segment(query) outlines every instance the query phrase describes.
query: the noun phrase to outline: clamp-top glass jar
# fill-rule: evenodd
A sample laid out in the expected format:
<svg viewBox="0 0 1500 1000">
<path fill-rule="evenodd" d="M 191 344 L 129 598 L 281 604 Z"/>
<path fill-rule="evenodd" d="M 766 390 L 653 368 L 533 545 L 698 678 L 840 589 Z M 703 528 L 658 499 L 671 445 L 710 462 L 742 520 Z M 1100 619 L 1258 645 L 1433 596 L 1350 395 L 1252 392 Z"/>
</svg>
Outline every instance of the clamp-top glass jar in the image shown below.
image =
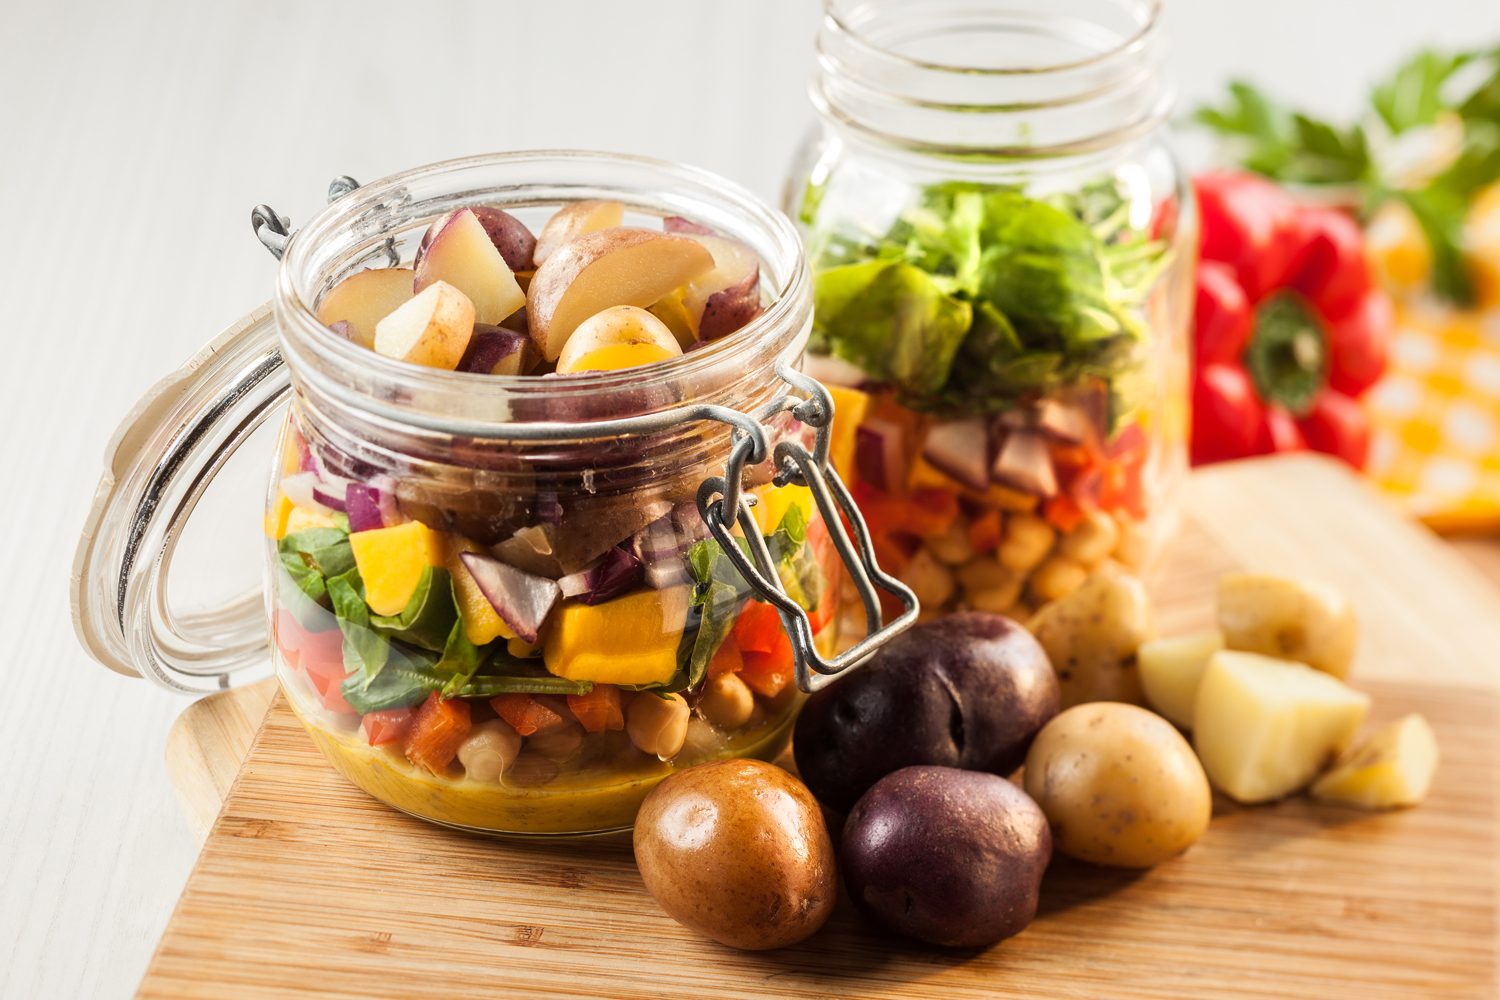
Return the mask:
<svg viewBox="0 0 1500 1000">
<path fill-rule="evenodd" d="M 823 121 L 794 164 L 785 201 L 805 230 L 815 281 L 815 325 L 807 367 L 835 391 L 841 418 L 859 422 L 845 474 L 866 517 L 882 562 L 912 587 L 928 613 L 963 607 L 1020 616 L 1079 587 L 1101 566 L 1143 567 L 1167 529 L 1173 488 L 1185 469 L 1187 339 L 1196 217 L 1189 190 L 1162 135 L 1172 95 L 1164 76 L 1158 0 L 827 0 L 811 97 Z"/>
<path fill-rule="evenodd" d="M 851 498 L 824 470 L 833 408 L 823 388 L 797 371 L 810 326 L 809 274 L 792 224 L 734 185 L 696 170 L 635 158 L 579 153 L 517 153 L 438 163 L 359 188 L 336 181 L 333 204 L 289 239 L 276 213 L 257 208 L 257 230 L 282 258 L 271 320 L 263 309 L 223 336 L 178 376 L 160 385 L 123 427 L 78 559 L 74 597 L 81 638 L 106 664 L 188 690 L 224 685 L 231 670 L 264 658 L 266 612 L 245 602 L 204 617 L 172 615 L 163 590 L 176 536 L 207 482 L 241 439 L 291 395 L 265 516 L 269 610 L 277 673 L 286 699 L 329 760 L 365 791 L 406 812 L 461 828 L 512 833 L 581 834 L 628 828 L 645 793 L 672 770 L 723 755 L 771 758 L 783 751 L 801 694 L 855 663 L 916 618 L 911 592 L 878 571 Z M 582 199 L 620 203 L 628 225 L 661 227 L 663 217 L 686 217 L 742 244 L 759 257 L 763 307 L 741 330 L 664 361 L 625 370 L 534 377 L 438 370 L 391 359 L 341 336 L 317 319 L 317 307 L 339 280 L 368 266 L 410 260 L 431 220 L 473 205 L 495 206 L 536 227 L 558 206 Z M 835 611 L 846 568 L 870 611 L 866 638 L 837 654 Z M 882 625 L 877 588 L 905 604 L 896 620 Z"/>
</svg>

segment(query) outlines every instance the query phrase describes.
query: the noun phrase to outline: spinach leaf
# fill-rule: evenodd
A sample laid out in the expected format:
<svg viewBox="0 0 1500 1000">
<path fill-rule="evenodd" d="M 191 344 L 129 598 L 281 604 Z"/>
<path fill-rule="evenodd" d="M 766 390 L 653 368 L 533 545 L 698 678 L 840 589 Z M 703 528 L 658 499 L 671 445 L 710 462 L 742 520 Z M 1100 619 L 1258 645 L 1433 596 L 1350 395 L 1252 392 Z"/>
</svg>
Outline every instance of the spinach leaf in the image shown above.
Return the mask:
<svg viewBox="0 0 1500 1000">
<path fill-rule="evenodd" d="M 443 690 L 444 697 L 452 697 L 469 683 L 479 669 L 484 658 L 483 650 L 476 646 L 469 639 L 463 624 L 460 619 L 453 624 L 440 657 L 433 668 L 436 673 L 447 678 Z"/>
<path fill-rule="evenodd" d="M 325 579 L 344 574 L 354 567 L 354 558 L 348 540 L 348 533 L 335 527 L 315 528 L 288 535 L 278 542 L 278 553 L 285 565 L 291 561 L 288 557 L 299 557 L 304 565 L 319 572 Z"/>
<path fill-rule="evenodd" d="M 589 681 L 577 681 L 549 675 L 518 676 L 482 674 L 474 677 L 450 694 L 444 689 L 448 696 L 467 698 L 485 698 L 514 693 L 531 694 L 580 695 L 590 693 L 594 684 Z"/>
<path fill-rule="evenodd" d="M 443 689 L 444 679 L 434 668 L 434 659 L 430 653 L 393 646 L 390 650 L 389 660 L 377 677 L 365 684 L 358 675 L 347 678 L 341 688 L 342 695 L 356 711 L 362 714 L 374 711 L 411 706 L 423 701 L 430 692 Z"/>
<path fill-rule="evenodd" d="M 940 391 L 947 381 L 953 360 L 973 318 L 970 304 L 949 294 L 938 280 L 918 267 L 897 261 L 875 260 L 832 268 L 819 274 L 815 283 L 815 314 L 820 340 L 836 354 L 878 378 L 920 398 Z"/>
<path fill-rule="evenodd" d="M 299 553 L 279 553 L 278 560 L 282 569 L 298 592 L 315 604 L 321 604 L 327 596 L 326 584 L 322 574 L 307 564 Z M 298 613 L 299 620 L 303 617 Z"/>
<path fill-rule="evenodd" d="M 351 675 L 345 684 L 346 688 L 352 685 L 362 690 L 368 689 L 392 659 L 392 644 L 371 628 L 369 611 L 362 594 L 362 584 L 355 569 L 327 581 L 329 595 L 344 639 L 343 654 L 346 671 Z"/>
<path fill-rule="evenodd" d="M 372 626 L 384 635 L 436 652 L 444 652 L 458 616 L 456 602 L 453 595 L 451 576 L 446 568 L 429 566 L 425 568 L 414 593 L 407 605 L 397 616 L 372 616 L 370 620 Z"/>
</svg>

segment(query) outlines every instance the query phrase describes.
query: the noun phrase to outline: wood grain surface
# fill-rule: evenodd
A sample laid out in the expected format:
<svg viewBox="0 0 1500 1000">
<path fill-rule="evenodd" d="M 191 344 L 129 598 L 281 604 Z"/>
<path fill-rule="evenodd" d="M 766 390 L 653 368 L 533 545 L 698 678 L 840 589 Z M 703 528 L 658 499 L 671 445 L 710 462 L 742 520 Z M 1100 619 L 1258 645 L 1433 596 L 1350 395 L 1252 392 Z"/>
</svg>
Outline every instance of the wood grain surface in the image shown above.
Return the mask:
<svg viewBox="0 0 1500 1000">
<path fill-rule="evenodd" d="M 868 926 L 845 899 L 828 927 L 805 945 L 770 954 L 740 954 L 695 936 L 666 917 L 645 894 L 624 841 L 508 841 L 454 833 L 396 813 L 362 794 L 327 767 L 279 697 L 272 705 L 139 990 L 145 997 L 442 996 L 1312 997 L 1335 998 L 1490 997 L 1496 985 L 1496 789 L 1500 704 L 1494 692 L 1500 601 L 1472 567 L 1422 530 L 1401 522 L 1341 470 L 1315 459 L 1282 459 L 1196 475 L 1185 522 L 1154 584 L 1164 632 L 1208 622 L 1215 577 L 1236 566 L 1318 573 L 1351 593 L 1366 624 L 1356 681 L 1376 697 L 1376 719 L 1423 711 L 1436 727 L 1444 758 L 1431 798 L 1419 809 L 1374 816 L 1297 800 L 1255 810 L 1218 802 L 1207 838 L 1181 858 L 1143 874 L 1111 872 L 1058 860 L 1046 878 L 1043 913 L 1024 934 L 984 953 L 943 952 L 898 941 Z"/>
</svg>

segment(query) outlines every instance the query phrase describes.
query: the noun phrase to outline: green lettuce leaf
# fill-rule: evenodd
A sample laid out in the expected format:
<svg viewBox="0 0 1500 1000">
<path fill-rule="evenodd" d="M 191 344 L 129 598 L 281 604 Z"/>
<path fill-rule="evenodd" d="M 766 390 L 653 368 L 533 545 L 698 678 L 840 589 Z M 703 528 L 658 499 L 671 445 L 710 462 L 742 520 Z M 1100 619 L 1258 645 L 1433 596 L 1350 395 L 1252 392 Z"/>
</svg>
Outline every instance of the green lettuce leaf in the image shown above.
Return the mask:
<svg viewBox="0 0 1500 1000">
<path fill-rule="evenodd" d="M 836 355 L 862 368 L 876 378 L 896 385 L 908 393 L 920 397 L 940 392 L 948 379 L 953 359 L 968 330 L 973 313 L 970 304 L 951 295 L 938 280 L 918 267 L 895 261 L 875 260 L 828 269 L 818 275 L 815 284 L 815 314 L 820 340 Z"/>
<path fill-rule="evenodd" d="M 343 652 L 346 671 L 351 675 L 345 683 L 345 689 L 352 685 L 362 691 L 368 689 L 390 662 L 393 652 L 392 643 L 372 628 L 370 614 L 362 593 L 363 588 L 356 569 L 327 580 L 329 596 L 344 639 Z"/>
</svg>

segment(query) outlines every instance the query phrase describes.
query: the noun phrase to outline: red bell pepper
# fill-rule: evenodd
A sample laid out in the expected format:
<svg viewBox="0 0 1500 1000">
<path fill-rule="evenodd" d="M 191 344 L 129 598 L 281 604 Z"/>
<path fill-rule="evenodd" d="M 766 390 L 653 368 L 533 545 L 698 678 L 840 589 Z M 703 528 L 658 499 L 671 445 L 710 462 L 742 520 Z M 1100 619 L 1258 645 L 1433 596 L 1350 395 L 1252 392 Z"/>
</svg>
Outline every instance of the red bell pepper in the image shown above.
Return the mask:
<svg viewBox="0 0 1500 1000">
<path fill-rule="evenodd" d="M 1362 467 L 1368 450 L 1368 423 L 1357 399 L 1384 374 L 1395 315 L 1388 297 L 1373 283 L 1358 224 L 1335 209 L 1299 205 L 1270 181 L 1250 175 L 1217 172 L 1196 180 L 1204 233 L 1196 289 L 1192 456 L 1195 464 L 1311 447 Z"/>
</svg>

